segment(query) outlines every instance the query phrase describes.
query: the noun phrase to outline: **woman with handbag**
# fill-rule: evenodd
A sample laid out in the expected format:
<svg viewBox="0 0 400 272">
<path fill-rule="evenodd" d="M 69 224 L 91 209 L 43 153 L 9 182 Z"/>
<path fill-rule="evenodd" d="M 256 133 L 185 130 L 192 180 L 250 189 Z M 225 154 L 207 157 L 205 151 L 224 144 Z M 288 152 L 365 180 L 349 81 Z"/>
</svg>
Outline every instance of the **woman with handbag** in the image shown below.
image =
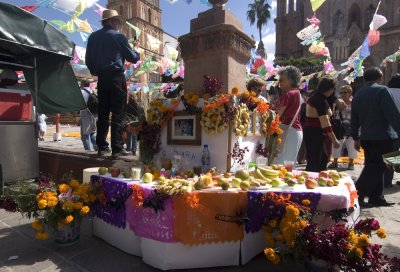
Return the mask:
<svg viewBox="0 0 400 272">
<path fill-rule="evenodd" d="M 339 148 L 333 148 L 332 156 L 334 160 L 328 167 L 330 169 L 334 169 L 338 167 L 338 160 L 341 155 L 343 146 L 346 146 L 349 158 L 348 170 L 354 170 L 354 159 L 357 158 L 358 153 L 354 146 L 354 141 L 351 135 L 351 113 L 352 91 L 352 87 L 349 85 L 345 85 L 341 87 L 340 93 L 342 100 L 346 103 L 346 107 L 341 110 L 335 110 L 334 113 L 335 117 L 332 123 L 333 130 L 340 144 Z"/>
<path fill-rule="evenodd" d="M 277 113 L 279 114 L 281 122 L 281 127 L 283 131 L 281 148 L 278 156 L 274 162 L 282 165 L 285 161 L 290 161 L 294 163 L 297 161 L 297 157 L 303 138 L 303 133 L 299 114 L 302 100 L 299 88 L 301 77 L 299 69 L 293 66 L 288 66 L 279 72 L 279 87 L 282 89 L 283 93 L 277 104 Z"/>
<path fill-rule="evenodd" d="M 334 92 L 337 81 L 333 78 L 325 76 L 321 79 L 316 90 L 307 101 L 306 110 L 306 116 L 304 132 L 304 136 L 307 153 L 306 155 L 307 159 L 307 164 L 306 171 L 319 172 L 327 169 L 328 160 L 330 155 L 330 151 L 327 147 L 326 143 L 328 142 L 336 148 L 340 146 L 340 144 L 333 132 L 330 120 L 332 115 L 332 111 L 330 106 L 337 102 Z"/>
</svg>

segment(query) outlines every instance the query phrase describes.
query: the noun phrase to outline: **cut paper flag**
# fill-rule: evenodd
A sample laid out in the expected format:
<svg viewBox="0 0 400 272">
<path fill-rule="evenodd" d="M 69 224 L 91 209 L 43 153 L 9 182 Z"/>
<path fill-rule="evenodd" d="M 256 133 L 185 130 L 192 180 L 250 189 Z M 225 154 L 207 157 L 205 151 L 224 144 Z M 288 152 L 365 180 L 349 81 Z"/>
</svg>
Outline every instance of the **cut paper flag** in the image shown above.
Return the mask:
<svg viewBox="0 0 400 272">
<path fill-rule="evenodd" d="M 154 71 L 155 70 L 160 67 L 160 64 L 158 62 L 154 61 L 153 61 L 151 56 L 148 56 L 143 62 L 141 66 L 136 73 L 135 76 L 138 76 L 145 73 L 149 73 Z"/>
<path fill-rule="evenodd" d="M 87 42 L 89 35 L 86 33 L 80 32 L 80 35 L 84 43 L 87 44 Z"/>
<path fill-rule="evenodd" d="M 380 39 L 380 31 L 376 30 L 369 30 L 368 37 L 368 45 L 371 47 L 379 43 Z"/>
<path fill-rule="evenodd" d="M 315 14 L 311 17 L 313 18 L 307 18 L 307 21 L 316 26 L 319 26 L 321 22 L 320 21 L 316 16 Z"/>
<path fill-rule="evenodd" d="M 49 8 L 50 7 L 54 5 L 54 3 L 58 0 L 38 0 L 37 3 L 40 6 Z"/>
<path fill-rule="evenodd" d="M 34 5 L 32 6 L 21 6 L 20 8 L 32 13 L 34 11 L 39 7 Z"/>
<path fill-rule="evenodd" d="M 395 53 L 386 57 L 383 61 L 381 65 L 381 66 L 386 67 L 387 63 L 389 62 L 393 63 L 400 59 L 400 47 L 399 50 Z"/>
<path fill-rule="evenodd" d="M 353 53 L 346 62 L 341 64 L 341 66 L 345 66 L 354 67 L 355 60 L 359 58 L 361 49 L 361 45 L 358 49 L 353 52 Z"/>
<path fill-rule="evenodd" d="M 106 8 L 105 8 L 100 5 L 96 3 L 95 2 L 95 6 L 98 8 L 93 10 L 95 11 L 95 12 L 101 16 L 102 16 L 104 10 L 106 10 Z"/>
<path fill-rule="evenodd" d="M 60 30 L 64 30 L 70 33 L 75 33 L 76 31 L 75 25 L 74 24 L 72 20 L 68 21 L 65 25 L 60 27 Z"/>
<path fill-rule="evenodd" d="M 317 11 L 326 0 L 310 0 L 312 9 L 314 12 Z"/>
<path fill-rule="evenodd" d="M 335 69 L 331 61 L 330 60 L 326 60 L 324 63 L 324 72 L 327 73 L 327 74 L 335 71 Z"/>
<path fill-rule="evenodd" d="M 64 27 L 67 23 L 61 20 L 50 20 L 49 23 L 53 24 L 61 28 L 62 27 Z"/>
<path fill-rule="evenodd" d="M 319 27 L 313 24 L 303 29 L 296 34 L 296 36 L 300 39 L 304 41 L 309 39 L 318 32 L 319 32 Z"/>
<path fill-rule="evenodd" d="M 137 39 L 138 37 L 139 39 L 140 33 L 141 35 L 141 30 L 137 27 L 128 22 L 126 22 L 127 25 L 135 31 Z"/>
<path fill-rule="evenodd" d="M 322 35 L 321 32 L 318 32 L 316 33 L 308 39 L 303 41 L 303 42 L 300 43 L 304 46 L 310 45 L 314 42 L 320 39 Z"/>
<path fill-rule="evenodd" d="M 172 47 L 167 45 L 167 47 L 166 45 L 167 51 L 171 60 L 176 61 L 179 53 L 177 49 L 176 51 L 176 49 Z"/>
<path fill-rule="evenodd" d="M 83 13 L 87 6 L 87 1 L 85 0 L 80 0 L 79 3 L 76 8 L 71 18 L 71 22 L 72 21 L 76 19 Z"/>
<path fill-rule="evenodd" d="M 359 57 L 363 59 L 368 57 L 369 55 L 370 57 L 370 51 L 368 39 L 368 36 L 367 36 L 362 45 L 360 50 L 360 54 Z"/>
<path fill-rule="evenodd" d="M 78 31 L 82 32 L 91 33 L 94 31 L 88 22 L 86 18 L 85 20 L 76 19 L 75 18 L 74 22 L 77 27 L 78 27 Z"/>
<path fill-rule="evenodd" d="M 387 23 L 387 18 L 381 15 L 375 14 L 372 21 L 370 25 L 370 29 L 373 30 L 378 30 L 379 28 Z"/>
<path fill-rule="evenodd" d="M 161 42 L 158 39 L 147 33 L 147 45 L 150 49 L 151 50 L 157 52 L 159 51 L 160 46 Z"/>
<path fill-rule="evenodd" d="M 175 74 L 170 77 L 173 79 L 175 79 L 179 77 L 184 78 L 184 72 L 185 70 L 184 65 L 180 65 L 178 70 Z"/>
<path fill-rule="evenodd" d="M 86 49 L 83 47 L 79 46 L 75 46 L 74 59 L 74 63 L 79 63 L 80 61 L 83 65 L 85 63 L 85 59 Z"/>
</svg>

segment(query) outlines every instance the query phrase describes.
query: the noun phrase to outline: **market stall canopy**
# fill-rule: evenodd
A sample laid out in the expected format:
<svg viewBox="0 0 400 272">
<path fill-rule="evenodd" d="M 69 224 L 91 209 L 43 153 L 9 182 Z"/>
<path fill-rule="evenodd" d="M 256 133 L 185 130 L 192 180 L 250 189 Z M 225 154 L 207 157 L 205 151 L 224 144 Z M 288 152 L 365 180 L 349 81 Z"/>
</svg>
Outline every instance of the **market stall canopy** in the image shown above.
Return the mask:
<svg viewBox="0 0 400 272">
<path fill-rule="evenodd" d="M 79 86 L 69 62 L 73 58 L 75 44 L 68 38 L 48 23 L 40 18 L 16 6 L 5 3 L 0 3 L 0 60 L 3 66 L 15 68 L 14 64 L 18 64 L 28 66 L 35 66 L 37 74 L 37 90 L 35 87 L 35 70 L 22 66 L 28 85 L 33 94 L 37 111 L 48 114 L 74 112 L 86 108 Z"/>
</svg>

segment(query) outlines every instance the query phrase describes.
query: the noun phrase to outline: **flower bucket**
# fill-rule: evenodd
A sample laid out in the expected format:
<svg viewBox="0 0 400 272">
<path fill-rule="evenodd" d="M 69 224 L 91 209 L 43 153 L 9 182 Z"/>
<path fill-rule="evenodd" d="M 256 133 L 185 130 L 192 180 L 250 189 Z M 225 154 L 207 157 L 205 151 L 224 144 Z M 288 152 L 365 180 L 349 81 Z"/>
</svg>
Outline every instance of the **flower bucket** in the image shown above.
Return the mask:
<svg viewBox="0 0 400 272">
<path fill-rule="evenodd" d="M 70 245 L 76 243 L 80 238 L 80 222 L 74 222 L 76 223 L 70 225 L 66 225 L 62 227 L 57 229 L 54 234 L 54 239 L 56 244 L 61 245 Z"/>
</svg>

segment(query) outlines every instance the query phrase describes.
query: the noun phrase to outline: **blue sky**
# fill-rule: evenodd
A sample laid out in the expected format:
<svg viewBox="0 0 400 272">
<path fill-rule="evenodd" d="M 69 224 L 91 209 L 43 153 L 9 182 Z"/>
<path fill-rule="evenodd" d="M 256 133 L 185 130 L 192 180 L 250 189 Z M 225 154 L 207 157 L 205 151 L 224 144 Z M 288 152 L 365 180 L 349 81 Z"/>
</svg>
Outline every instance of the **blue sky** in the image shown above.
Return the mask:
<svg viewBox="0 0 400 272">
<path fill-rule="evenodd" d="M 160 0 L 160 7 L 162 10 L 162 26 L 164 31 L 176 36 L 184 35 L 189 32 L 190 20 L 197 17 L 197 14 L 208 9 L 207 5 L 202 4 L 200 0 L 193 0 L 191 4 L 187 4 L 185 0 L 177 0 L 174 4 L 169 0 Z M 46 20 L 58 19 L 59 20 L 68 21 L 70 17 L 70 10 L 73 10 L 78 0 L 57 0 L 56 3 L 59 9 L 41 7 L 32 13 Z M 231 0 L 226 4 L 227 8 L 235 14 L 242 23 L 244 32 L 250 35 L 254 35 L 258 40 L 258 31 L 254 24 L 252 27 L 247 20 L 246 15 L 247 8 L 249 3 L 253 2 L 253 0 Z M 267 0 L 272 6 L 272 17 L 267 27 L 263 28 L 263 40 L 267 50 L 268 60 L 272 60 L 275 49 L 275 25 L 273 21 L 276 15 L 276 0 Z M 99 19 L 99 15 L 95 13 L 93 8 L 89 8 L 78 18 L 83 19 L 87 19 L 94 29 L 100 28 Z M 2 1 L 19 6 L 28 5 L 37 5 L 37 0 L 4 0 Z M 65 32 L 77 45 L 84 46 L 79 33 L 70 34 Z M 97 3 L 105 7 L 107 0 L 98 0 Z M 95 0 L 88 0 L 89 4 L 97 1 Z"/>
</svg>

